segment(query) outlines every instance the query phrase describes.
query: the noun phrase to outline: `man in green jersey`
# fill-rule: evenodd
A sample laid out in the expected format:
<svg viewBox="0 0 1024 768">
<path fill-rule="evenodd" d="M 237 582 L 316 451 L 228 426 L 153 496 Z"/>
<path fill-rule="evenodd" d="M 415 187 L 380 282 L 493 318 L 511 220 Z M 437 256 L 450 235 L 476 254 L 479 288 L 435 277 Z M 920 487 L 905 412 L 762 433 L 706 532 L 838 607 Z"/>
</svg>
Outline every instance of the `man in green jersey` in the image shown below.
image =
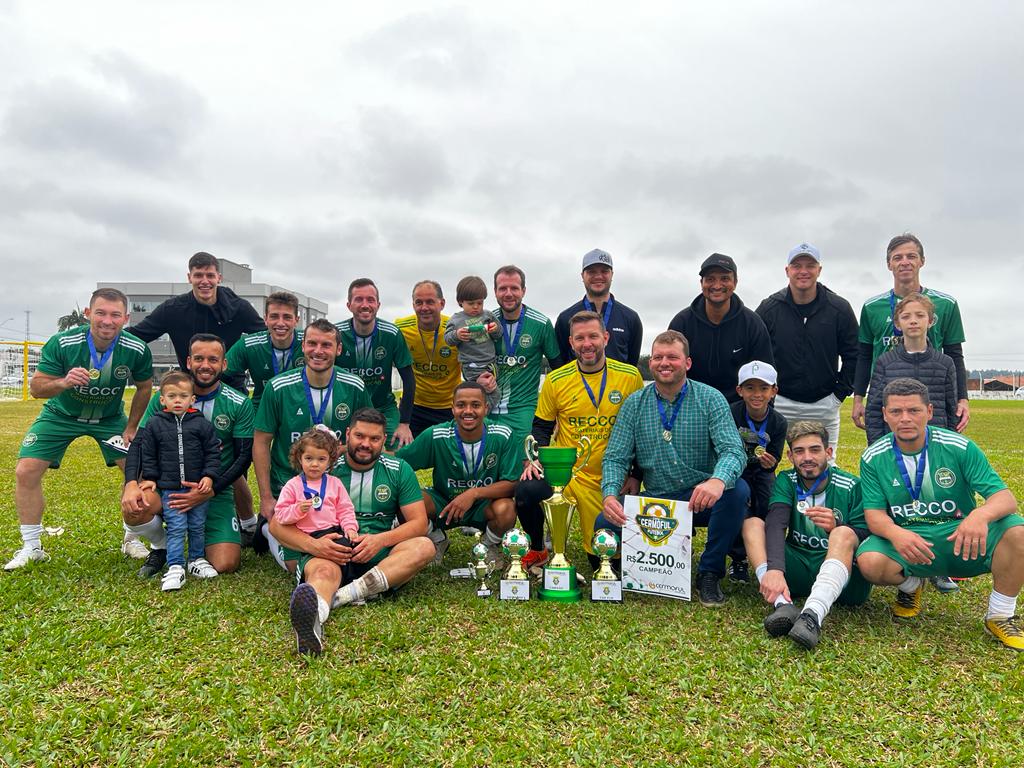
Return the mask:
<svg viewBox="0 0 1024 768">
<path fill-rule="evenodd" d="M 920 272 L 925 263 L 924 249 L 919 239 L 909 232 L 891 239 L 887 248 L 886 263 L 893 276 L 893 288 L 866 301 L 861 310 L 858 339 L 859 347 L 854 386 L 852 418 L 855 425 L 864 430 L 864 400 L 875 361 L 883 353 L 902 343 L 902 334 L 893 324 L 896 303 L 912 293 L 920 293 L 929 297 L 935 306 L 935 321 L 928 334 L 929 344 L 953 359 L 957 374 L 957 387 L 958 395 L 956 431 L 963 432 L 969 420 L 966 373 L 962 345 L 966 341 L 958 302 L 950 295 L 921 285 Z"/>
<path fill-rule="evenodd" d="M 788 429 L 789 458 L 794 468 L 777 475 L 764 520 L 752 515 L 744 522 L 743 536 L 750 563 L 754 566 L 761 594 L 776 609 L 763 621 L 766 630 L 773 638 L 787 634 L 802 647 L 812 649 L 818 644 L 823 620 L 835 602 L 845 605 L 861 605 L 868 599 L 871 587 L 852 564 L 857 546 L 869 535 L 864 519 L 858 478 L 830 464 L 833 454 L 827 429 L 818 421 L 796 421 Z M 793 603 L 793 597 L 807 597 L 802 613 Z"/>
<path fill-rule="evenodd" d="M 866 522 L 873 535 L 858 548 L 857 562 L 863 576 L 874 584 L 898 586 L 897 598 L 892 608 L 895 618 L 910 619 L 920 614 L 924 577 L 939 575 L 969 577 L 991 572 L 994 585 L 983 627 L 1007 647 L 1024 651 L 1024 625 L 1016 614 L 1016 598 L 1024 582 L 1024 519 L 1016 513 L 1017 501 L 975 442 L 955 432 L 928 425 L 932 413 L 927 386 L 915 379 L 897 378 L 888 383 L 883 391 L 883 414 L 892 433 L 871 444 L 861 457 L 861 479 Z M 976 493 L 985 501 L 976 506 Z"/>
<path fill-rule="evenodd" d="M 254 408 L 249 398 L 221 381 L 226 368 L 224 343 L 217 335 L 203 333 L 192 336 L 186 363 L 194 383 L 195 407 L 212 423 L 221 445 L 221 473 L 209 492 L 202 492 L 191 483 L 189 492 L 172 495 L 171 508 L 185 512 L 202 503 L 209 502 L 205 528 L 206 560 L 215 573 L 189 572 L 201 578 L 237 571 L 241 558 L 241 536 L 239 522 L 235 515 L 234 488 L 238 479 L 243 477 L 251 462 L 254 418 Z M 138 455 L 130 449 L 125 467 L 125 482 L 122 498 L 122 513 L 126 528 L 150 541 L 152 550 L 137 574 L 141 578 L 148 578 L 160 572 L 166 561 L 166 537 L 163 524 L 160 496 L 152 481 L 139 481 Z M 159 393 L 154 393 L 140 424 L 142 429 L 150 417 L 160 409 Z"/>
<path fill-rule="evenodd" d="M 494 275 L 494 291 L 499 307 L 493 314 L 498 318 L 502 332 L 502 340 L 496 343 L 498 379 L 500 394 L 499 404 L 489 412 L 488 417 L 491 421 L 508 425 L 512 430 L 514 443 L 520 447 L 530 433 L 538 401 L 540 381 L 543 370 L 542 358 L 546 358 L 551 369 L 556 369 L 563 364 L 551 320 L 522 302 L 526 291 L 524 271 L 517 266 L 507 265 L 499 268 Z"/>
<path fill-rule="evenodd" d="M 343 459 L 332 471 L 343 483 L 354 505 L 360 531 L 350 546 L 342 544 L 334 537 L 313 538 L 292 525 L 283 525 L 275 518 L 270 525 L 271 534 L 289 551 L 300 582 L 291 598 L 291 615 L 300 653 L 320 654 L 323 647 L 322 625 L 332 608 L 348 604 L 360 604 L 367 599 L 404 584 L 429 563 L 434 555 L 434 546 L 425 536 L 427 521 L 423 499 L 415 473 L 404 460 L 382 454 L 386 433 L 386 418 L 374 408 L 356 410 L 346 433 Z"/>
<path fill-rule="evenodd" d="M 340 333 L 328 319 L 320 318 L 307 325 L 303 334 L 302 350 L 305 363 L 301 369 L 283 372 L 271 380 L 266 389 L 256 416 L 253 451 L 253 463 L 260 493 L 260 513 L 266 521 L 272 520 L 277 497 L 284 484 L 296 474 L 289 462 L 289 452 L 293 443 L 306 431 L 317 424 L 327 425 L 342 441 L 355 410 L 371 406 L 362 380 L 333 366 L 339 350 Z M 284 568 L 286 563 L 279 558 L 282 549 L 267 537 L 270 551 Z M 261 525 L 262 533 L 267 534 L 266 525 Z"/>
<path fill-rule="evenodd" d="M 410 352 L 403 335 L 393 323 L 381 320 L 377 317 L 380 306 L 378 289 L 372 280 L 363 277 L 351 282 L 348 291 L 347 307 L 353 316 L 337 325 L 341 338 L 341 348 L 336 366 L 362 378 L 374 409 L 384 414 L 387 420 L 387 448 L 401 447 L 412 442 L 410 423 L 415 394 L 415 379 Z M 396 369 L 401 377 L 403 390 L 401 404 L 397 406 L 392 388 L 392 368 Z"/>
<path fill-rule="evenodd" d="M 58 468 L 69 444 L 78 437 L 90 436 L 98 443 L 106 465 L 123 467 L 123 450 L 111 446 L 108 441 L 131 443 L 152 391 L 152 354 L 140 339 L 122 330 L 129 318 L 127 297 L 116 289 L 102 288 L 93 292 L 84 314 L 90 324 L 58 333 L 49 339 L 43 347 L 37 369 L 29 382 L 32 397 L 48 400 L 22 441 L 15 470 L 15 500 L 23 546 L 3 568 L 9 571 L 49 558 L 41 546 L 43 504 L 42 478 L 48 468 Z M 133 534 L 127 532 L 121 550 L 136 557 L 135 547 L 146 557 L 145 549 Z M 123 397 L 130 378 L 136 387 L 127 420 L 124 413 Z"/>
<path fill-rule="evenodd" d="M 518 449 L 513 442 L 511 429 L 506 425 L 486 422 L 486 396 L 484 388 L 476 382 L 459 383 L 453 398 L 453 421 L 429 427 L 410 444 L 397 452 L 397 456 L 409 462 L 414 470 L 432 469 L 432 486 L 423 490 L 423 497 L 432 527 L 430 537 L 436 546 L 435 562 L 440 562 L 447 548 L 446 529 L 457 526 L 470 526 L 483 531 L 483 540 L 489 550 L 488 560 L 494 564 L 500 560 L 501 536 L 515 524 L 516 512 L 512 496 L 521 466 Z"/>
</svg>

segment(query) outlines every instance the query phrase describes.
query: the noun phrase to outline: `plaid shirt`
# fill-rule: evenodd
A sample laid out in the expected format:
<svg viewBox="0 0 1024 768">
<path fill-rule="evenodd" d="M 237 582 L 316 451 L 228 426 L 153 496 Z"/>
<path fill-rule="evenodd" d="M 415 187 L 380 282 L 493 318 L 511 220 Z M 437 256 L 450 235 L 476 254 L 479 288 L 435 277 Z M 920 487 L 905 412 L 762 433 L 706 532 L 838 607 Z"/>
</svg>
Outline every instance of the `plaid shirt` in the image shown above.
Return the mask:
<svg viewBox="0 0 1024 768">
<path fill-rule="evenodd" d="M 647 493 L 656 497 L 689 489 L 710 478 L 722 479 L 728 489 L 733 487 L 746 464 L 746 456 L 727 402 L 722 393 L 707 385 L 689 379 L 689 386 L 679 414 L 672 428 L 672 442 L 665 442 L 657 400 L 661 399 L 653 384 L 629 396 L 620 409 L 605 452 L 602 470 L 602 492 L 604 496 L 618 496 L 634 460 L 643 472 L 644 487 Z M 667 415 L 671 413 L 672 404 L 662 400 Z"/>
</svg>

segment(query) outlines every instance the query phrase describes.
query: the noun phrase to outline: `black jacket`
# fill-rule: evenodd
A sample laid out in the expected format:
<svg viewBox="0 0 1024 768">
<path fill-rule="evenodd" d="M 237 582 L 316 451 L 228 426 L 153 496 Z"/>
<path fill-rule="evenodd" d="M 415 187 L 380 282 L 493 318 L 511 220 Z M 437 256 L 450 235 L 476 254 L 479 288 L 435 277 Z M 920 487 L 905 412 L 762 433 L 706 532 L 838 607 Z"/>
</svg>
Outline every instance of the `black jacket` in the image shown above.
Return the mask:
<svg viewBox="0 0 1024 768">
<path fill-rule="evenodd" d="M 874 367 L 866 405 L 865 418 L 867 434 L 869 444 L 890 432 L 882 414 L 882 396 L 885 385 L 896 378 L 907 377 L 918 380 L 928 387 L 930 403 L 933 407 L 933 415 L 929 425 L 954 429 L 957 423 L 956 413 L 958 398 L 955 363 L 951 358 L 929 345 L 924 353 L 909 353 L 901 344 L 878 357 Z"/>
<path fill-rule="evenodd" d="M 707 318 L 704 295 L 697 296 L 690 306 L 679 312 L 669 324 L 669 329 L 681 332 L 688 339 L 692 361 L 688 377 L 718 389 L 731 404 L 740 400 L 736 391 L 739 368 L 745 363 L 756 360 L 773 364 L 773 353 L 768 333 L 761 319 L 734 294 L 731 298 L 730 309 L 719 325 L 712 324 Z"/>
<path fill-rule="evenodd" d="M 213 426 L 198 410 L 189 410 L 180 419 L 168 411 L 158 411 L 152 415 L 143 429 L 138 432 L 131 448 L 138 449 L 141 479 L 155 481 L 159 490 L 174 490 L 184 487 L 184 481 L 197 482 L 205 476 L 215 480 L 219 476 L 221 460 L 220 444 Z"/>
<path fill-rule="evenodd" d="M 185 371 L 189 340 L 195 333 L 210 333 L 218 336 L 224 341 L 225 349 L 229 349 L 246 333 L 265 330 L 265 323 L 253 306 L 225 286 L 218 286 L 216 304 L 209 306 L 199 303 L 191 292 L 172 297 L 161 303 L 142 321 L 126 330 L 148 343 L 166 334 L 170 337 L 180 368 Z M 245 393 L 245 374 L 226 376 L 222 379 L 231 386 Z"/>
<path fill-rule="evenodd" d="M 608 324 L 609 341 L 606 350 L 606 357 L 637 366 L 642 348 L 643 329 L 641 320 L 637 312 L 615 299 L 614 294 L 609 294 L 613 302 Z M 569 322 L 576 313 L 585 309 L 583 299 L 561 312 L 556 319 L 554 330 L 563 363 L 571 362 L 577 358 L 569 343 Z"/>
<path fill-rule="evenodd" d="M 841 402 L 852 393 L 857 360 L 858 324 L 851 304 L 819 282 L 816 298 L 806 306 L 806 320 L 799 310 L 788 287 L 777 292 L 762 301 L 756 311 L 766 327 L 771 340 L 778 379 L 779 394 L 788 399 L 806 403 L 816 402 L 831 393 Z"/>
</svg>

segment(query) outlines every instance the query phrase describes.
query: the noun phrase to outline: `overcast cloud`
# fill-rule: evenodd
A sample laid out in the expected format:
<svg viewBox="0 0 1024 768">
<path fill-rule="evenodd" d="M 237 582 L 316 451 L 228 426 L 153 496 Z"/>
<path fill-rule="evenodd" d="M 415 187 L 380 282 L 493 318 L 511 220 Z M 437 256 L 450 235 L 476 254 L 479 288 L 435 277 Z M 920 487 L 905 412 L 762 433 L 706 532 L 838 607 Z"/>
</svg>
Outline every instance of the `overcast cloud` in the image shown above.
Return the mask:
<svg viewBox="0 0 1024 768">
<path fill-rule="evenodd" d="M 411 284 L 421 278 L 438 279 L 452 295 L 458 278 L 514 261 L 528 271 L 528 303 L 552 316 L 583 294 L 578 273 L 583 252 L 601 246 L 615 258 L 614 293 L 643 316 L 648 342 L 698 291 L 697 265 L 712 250 L 732 254 L 739 264 L 739 294 L 749 306 L 783 286 L 785 252 L 805 239 L 822 248 L 825 282 L 856 307 L 890 285 L 883 249 L 891 235 L 912 229 L 927 245 L 923 284 L 953 293 L 963 306 L 968 367 L 1024 367 L 1010 288 L 1024 284 L 1024 198 L 1019 177 L 1024 160 L 1022 7 L 1014 2 L 658 3 L 531 2 L 508 5 L 327 4 L 287 12 L 280 3 L 73 3 L 1 1 L 0 18 L 0 246 L 8 285 L 0 303 L 0 338 L 21 338 L 27 308 L 35 340 L 54 332 L 56 318 L 84 301 L 98 280 L 180 281 L 189 255 L 201 249 L 254 267 L 256 281 L 281 284 L 328 301 L 333 319 L 345 317 L 343 294 L 350 279 L 368 275 L 380 283 L 386 318 L 408 313 Z"/>
</svg>

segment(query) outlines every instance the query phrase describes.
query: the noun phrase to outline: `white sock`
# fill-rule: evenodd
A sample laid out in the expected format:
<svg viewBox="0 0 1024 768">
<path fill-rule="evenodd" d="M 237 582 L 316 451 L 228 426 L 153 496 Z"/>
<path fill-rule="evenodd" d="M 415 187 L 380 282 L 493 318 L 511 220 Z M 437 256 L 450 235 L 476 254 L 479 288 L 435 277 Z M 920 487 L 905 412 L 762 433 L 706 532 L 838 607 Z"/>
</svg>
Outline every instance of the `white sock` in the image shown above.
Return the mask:
<svg viewBox="0 0 1024 768">
<path fill-rule="evenodd" d="M 153 549 L 166 549 L 167 543 L 166 533 L 163 524 L 162 516 L 156 514 L 149 522 L 138 525 L 132 525 L 124 524 L 125 529 L 135 536 L 144 538 L 149 541 Z"/>
<path fill-rule="evenodd" d="M 1016 605 L 1017 597 L 1004 595 L 993 590 L 990 596 L 989 601 L 988 611 L 986 615 L 986 619 L 999 618 L 1007 618 L 1016 615 Z"/>
<path fill-rule="evenodd" d="M 822 624 L 830 609 L 849 581 L 850 573 L 844 563 L 834 558 L 829 558 L 823 562 L 804 606 L 804 610 L 812 612 L 818 619 L 819 625 Z"/>
<path fill-rule="evenodd" d="M 778 607 L 785 604 L 791 604 L 792 600 L 787 598 L 782 594 L 780 594 L 773 603 L 774 607 Z"/>
<path fill-rule="evenodd" d="M 257 522 L 256 516 L 252 516 L 248 518 L 239 518 L 239 524 L 241 529 L 245 531 L 255 531 Z"/>
<path fill-rule="evenodd" d="M 361 601 L 385 591 L 389 588 L 388 579 L 378 567 L 374 567 L 361 577 L 340 588 L 335 594 L 333 603 L 335 607 Z"/>
<path fill-rule="evenodd" d="M 755 575 L 759 584 L 763 579 L 768 569 L 766 561 L 765 563 L 762 563 L 755 568 Z"/>
<path fill-rule="evenodd" d="M 41 548 L 41 537 L 43 530 L 42 524 L 33 524 L 29 525 L 20 525 L 20 531 L 24 546 L 28 548 L 36 549 Z"/>
<path fill-rule="evenodd" d="M 263 533 L 269 544 L 269 551 L 276 561 L 284 570 L 288 570 L 283 557 L 282 547 L 272 535 L 269 530 L 269 524 L 264 524 L 263 529 Z"/>
<path fill-rule="evenodd" d="M 318 615 L 320 623 L 322 624 L 327 621 L 330 613 L 330 606 L 318 593 L 317 597 L 318 605 Z"/>
<path fill-rule="evenodd" d="M 485 544 L 489 546 L 495 546 L 501 543 L 501 537 L 492 531 L 489 526 L 485 526 L 484 533 L 482 539 Z"/>
<path fill-rule="evenodd" d="M 910 576 L 897 587 L 900 591 L 910 594 L 914 592 L 922 585 L 923 581 L 922 577 Z"/>
</svg>

